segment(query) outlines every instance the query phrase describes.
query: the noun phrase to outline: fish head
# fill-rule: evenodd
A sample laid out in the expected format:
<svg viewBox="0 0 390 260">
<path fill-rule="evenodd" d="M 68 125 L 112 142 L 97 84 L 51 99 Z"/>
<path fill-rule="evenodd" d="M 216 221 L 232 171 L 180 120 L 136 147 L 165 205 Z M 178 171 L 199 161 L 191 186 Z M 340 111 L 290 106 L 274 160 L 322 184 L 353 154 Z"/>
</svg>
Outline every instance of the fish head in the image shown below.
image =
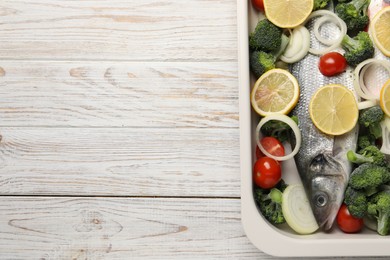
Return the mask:
<svg viewBox="0 0 390 260">
<path fill-rule="evenodd" d="M 308 194 L 309 200 L 315 217 L 319 226 L 328 231 L 332 226 L 342 202 L 346 183 L 345 171 L 341 164 L 330 154 L 322 153 L 314 157 L 311 161 L 309 167 L 310 184 Z"/>
</svg>

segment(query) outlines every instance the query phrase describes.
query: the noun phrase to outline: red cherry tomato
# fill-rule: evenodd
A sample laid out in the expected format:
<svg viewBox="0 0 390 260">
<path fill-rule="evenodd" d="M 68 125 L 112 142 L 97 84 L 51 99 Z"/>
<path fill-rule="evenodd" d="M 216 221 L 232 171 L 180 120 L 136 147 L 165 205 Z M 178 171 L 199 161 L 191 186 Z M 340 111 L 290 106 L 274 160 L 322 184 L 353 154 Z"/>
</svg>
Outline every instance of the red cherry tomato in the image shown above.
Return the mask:
<svg viewBox="0 0 390 260">
<path fill-rule="evenodd" d="M 272 155 L 280 157 L 285 155 L 285 150 L 281 142 L 277 139 L 273 137 L 265 137 L 260 140 L 260 142 L 261 144 L 266 151 Z"/>
<path fill-rule="evenodd" d="M 258 159 L 262 157 L 266 157 L 265 156 L 261 150 L 259 148 L 257 144 L 256 145 L 256 159 Z"/>
<path fill-rule="evenodd" d="M 356 218 L 350 214 L 346 205 L 347 204 L 342 204 L 342 205 L 339 210 L 337 217 L 337 222 L 339 227 L 343 232 L 348 233 L 355 233 L 359 232 L 362 228 L 364 224 L 363 219 L 359 218 Z"/>
<path fill-rule="evenodd" d="M 252 4 L 256 9 L 260 11 L 264 11 L 264 7 L 263 0 L 252 0 Z"/>
<path fill-rule="evenodd" d="M 344 72 L 347 66 L 347 63 L 345 57 L 339 53 L 335 52 L 330 52 L 320 57 L 319 62 L 319 69 L 321 73 L 325 76 L 333 76 L 338 74 Z"/>
<path fill-rule="evenodd" d="M 253 176 L 255 184 L 258 186 L 265 189 L 269 189 L 275 186 L 281 179 L 281 167 L 279 163 L 275 160 L 271 158 L 267 157 L 260 157 L 256 162 L 254 166 Z"/>
<path fill-rule="evenodd" d="M 281 142 L 277 139 L 273 137 L 264 137 L 260 142 L 264 149 L 269 153 L 275 156 L 283 156 L 285 155 L 285 151 L 284 147 Z M 260 150 L 258 146 L 256 144 L 256 158 L 258 159 L 262 157 L 265 157 L 264 153 Z"/>
</svg>

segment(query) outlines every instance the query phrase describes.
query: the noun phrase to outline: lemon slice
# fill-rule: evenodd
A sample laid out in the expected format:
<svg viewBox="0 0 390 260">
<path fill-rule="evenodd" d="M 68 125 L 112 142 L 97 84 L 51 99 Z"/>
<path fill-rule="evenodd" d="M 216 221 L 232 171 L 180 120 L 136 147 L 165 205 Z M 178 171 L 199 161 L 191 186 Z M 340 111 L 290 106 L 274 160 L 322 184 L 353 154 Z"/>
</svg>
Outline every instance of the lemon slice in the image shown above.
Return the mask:
<svg viewBox="0 0 390 260">
<path fill-rule="evenodd" d="M 253 108 L 259 115 L 264 116 L 274 113 L 287 114 L 294 108 L 298 101 L 299 95 L 299 87 L 298 82 L 294 76 L 286 70 L 280 69 L 271 69 L 265 73 L 257 80 L 251 93 L 251 103 Z"/>
<path fill-rule="evenodd" d="M 341 135 L 353 129 L 357 122 L 358 118 L 358 109 L 356 100 L 354 94 L 343 85 L 335 84 L 329 84 L 331 85 L 326 85 L 318 89 L 311 99 L 309 106 L 309 112 L 313 123 L 321 132 L 331 135 Z"/>
<path fill-rule="evenodd" d="M 371 34 L 375 43 L 376 46 L 380 49 L 383 54 L 389 57 L 390 57 L 390 6 L 388 6 L 379 11 L 374 17 L 371 22 L 370 28 Z"/>
<path fill-rule="evenodd" d="M 386 115 L 390 117 L 390 79 L 388 80 L 387 80 L 381 89 L 380 96 L 380 105 L 383 111 Z"/>
<path fill-rule="evenodd" d="M 279 27 L 284 28 L 292 28 L 296 27 L 304 22 L 308 17 L 313 10 L 314 2 L 313 0 L 264 0 L 264 4 L 265 14 L 268 19 L 274 24 Z"/>
</svg>

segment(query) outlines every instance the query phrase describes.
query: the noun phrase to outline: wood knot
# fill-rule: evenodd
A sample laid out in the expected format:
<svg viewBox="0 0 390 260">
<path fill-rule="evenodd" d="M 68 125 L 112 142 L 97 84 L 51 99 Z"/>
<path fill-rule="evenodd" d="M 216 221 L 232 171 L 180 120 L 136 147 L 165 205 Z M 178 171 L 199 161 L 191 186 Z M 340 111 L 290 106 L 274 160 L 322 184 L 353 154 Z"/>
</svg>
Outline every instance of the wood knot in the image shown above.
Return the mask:
<svg viewBox="0 0 390 260">
<path fill-rule="evenodd" d="M 184 232 L 188 230 L 188 227 L 184 226 L 180 226 L 179 225 L 178 232 Z"/>
<path fill-rule="evenodd" d="M 0 69 L 0 77 L 1 77 L 5 76 L 6 72 L 5 71 L 1 66 Z"/>
<path fill-rule="evenodd" d="M 82 67 L 77 67 L 79 68 L 74 68 L 70 69 L 69 73 L 71 77 L 79 78 L 83 78 L 86 77 L 87 73 L 87 69 Z"/>
<path fill-rule="evenodd" d="M 103 217 L 99 212 L 87 211 L 83 211 L 82 214 L 82 222 L 75 226 L 75 229 L 79 232 L 89 232 L 103 229 L 104 222 Z"/>
</svg>

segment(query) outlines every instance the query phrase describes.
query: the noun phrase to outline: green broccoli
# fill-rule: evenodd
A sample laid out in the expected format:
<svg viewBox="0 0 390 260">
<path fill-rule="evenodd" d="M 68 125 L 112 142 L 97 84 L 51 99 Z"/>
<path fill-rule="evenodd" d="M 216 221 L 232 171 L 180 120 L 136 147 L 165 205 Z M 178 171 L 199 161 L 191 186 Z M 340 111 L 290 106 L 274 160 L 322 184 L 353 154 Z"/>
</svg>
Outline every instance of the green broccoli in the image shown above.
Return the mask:
<svg viewBox="0 0 390 260">
<path fill-rule="evenodd" d="M 372 196 L 368 202 L 367 212 L 369 217 L 374 217 L 377 221 L 377 232 L 381 235 L 388 235 L 390 232 L 390 191 L 382 191 Z"/>
<path fill-rule="evenodd" d="M 358 33 L 355 37 L 352 38 L 346 34 L 343 38 L 341 44 L 342 47 L 345 51 L 344 57 L 346 58 L 348 64 L 352 66 L 356 66 L 360 63 L 367 59 L 372 58 L 374 54 L 374 48 L 373 43 L 369 36 L 370 35 L 366 32 L 363 31 Z"/>
<path fill-rule="evenodd" d="M 362 218 L 366 215 L 368 201 L 367 200 L 366 195 L 364 192 L 348 187 L 346 191 L 344 197 L 345 195 L 344 201 L 347 206 L 348 209 L 351 214 L 352 215 L 357 218 Z"/>
<path fill-rule="evenodd" d="M 261 129 L 262 133 L 266 136 L 270 136 L 274 137 L 280 141 L 281 143 L 290 139 L 290 131 L 291 129 L 289 125 L 283 122 L 274 120 L 270 120 L 263 125 Z M 291 119 L 294 120 L 298 125 L 298 120 L 297 116 L 292 116 Z"/>
<path fill-rule="evenodd" d="M 314 0 L 314 4 L 313 11 L 316 10 L 325 8 L 328 5 L 329 1 L 330 0 Z"/>
<path fill-rule="evenodd" d="M 255 51 L 251 53 L 250 58 L 250 67 L 252 71 L 256 77 L 260 77 L 261 75 L 267 71 L 276 67 L 275 64 L 280 55 L 281 55 L 287 46 L 289 41 L 289 38 L 285 35 L 283 34 L 281 38 L 282 40 L 280 48 L 278 50 L 268 53 L 270 52 L 260 51 Z"/>
<path fill-rule="evenodd" d="M 359 135 L 358 142 L 358 148 L 362 149 L 368 146 L 373 145 L 375 140 L 374 139 L 371 135 L 361 135 L 360 137 Z"/>
<path fill-rule="evenodd" d="M 255 51 L 251 54 L 250 59 L 250 67 L 252 71 L 256 77 L 259 77 L 267 71 L 271 69 L 275 68 L 275 61 L 276 59 L 274 55 L 270 53 L 268 53 L 261 51 Z"/>
<path fill-rule="evenodd" d="M 356 164 L 360 164 L 369 162 L 378 165 L 382 166 L 386 166 L 386 158 L 384 154 L 374 145 L 370 145 L 357 152 L 356 154 L 355 152 L 351 150 L 347 152 L 347 157 L 349 161 Z"/>
<path fill-rule="evenodd" d="M 282 193 L 287 186 L 282 179 L 275 188 L 269 189 L 263 189 L 259 187 L 255 187 L 254 192 L 254 197 L 257 204 L 262 214 L 270 223 L 275 224 L 280 224 L 285 223 L 285 219 L 283 215 L 281 206 L 282 200 Z"/>
<path fill-rule="evenodd" d="M 380 106 L 373 106 L 373 107 L 366 109 L 362 112 L 360 113 L 359 118 L 358 120 L 360 125 L 366 127 L 369 131 L 375 138 L 376 139 L 382 136 L 382 129 L 380 125 L 380 123 L 384 117 L 384 114 Z"/>
<path fill-rule="evenodd" d="M 354 189 L 363 191 L 367 196 L 371 195 L 377 192 L 380 186 L 381 185 L 386 183 L 390 181 L 390 171 L 385 167 L 380 166 L 370 163 L 364 163 L 355 168 L 351 174 L 348 185 Z"/>
<path fill-rule="evenodd" d="M 335 8 L 335 13 L 347 24 L 348 33 L 352 33 L 356 32 L 361 31 L 366 27 L 369 21 L 369 18 L 367 14 L 367 10 L 371 0 L 353 0 L 346 3 L 338 3 Z"/>
<path fill-rule="evenodd" d="M 275 52 L 279 50 L 281 46 L 282 38 L 282 29 L 276 26 L 267 19 L 263 19 L 258 22 L 256 26 L 254 31 L 250 34 L 249 39 L 249 46 L 252 50 L 270 52 Z"/>
</svg>

